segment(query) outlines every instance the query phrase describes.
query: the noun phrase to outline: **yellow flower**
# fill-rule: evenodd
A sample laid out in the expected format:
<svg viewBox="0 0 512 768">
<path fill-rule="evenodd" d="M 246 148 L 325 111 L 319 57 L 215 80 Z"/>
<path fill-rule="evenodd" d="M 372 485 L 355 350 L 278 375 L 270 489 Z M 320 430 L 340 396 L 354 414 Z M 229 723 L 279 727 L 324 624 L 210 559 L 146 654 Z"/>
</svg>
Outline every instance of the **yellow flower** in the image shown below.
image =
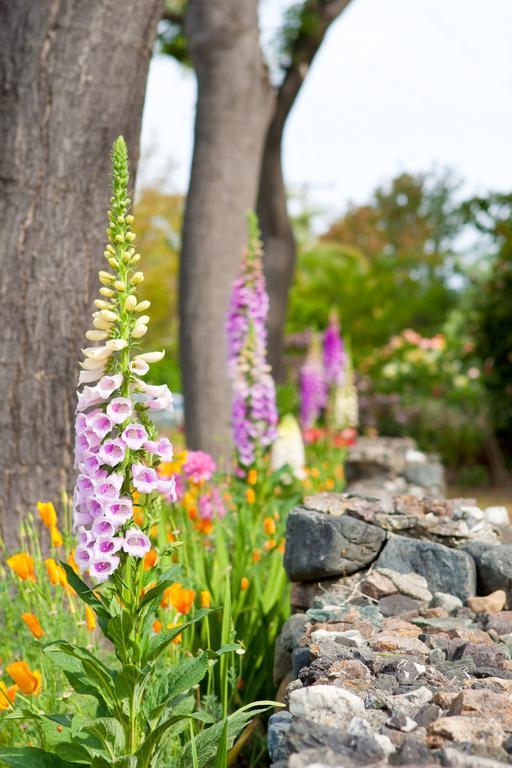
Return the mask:
<svg viewBox="0 0 512 768">
<path fill-rule="evenodd" d="M 55 508 L 52 502 L 43 502 L 39 501 L 36 506 L 42 521 L 45 526 L 50 529 L 57 526 L 57 516 Z"/>
<path fill-rule="evenodd" d="M 35 638 L 39 639 L 43 637 L 45 633 L 40 624 L 39 621 L 35 615 L 27 612 L 28 613 L 23 613 L 21 617 Z"/>
<path fill-rule="evenodd" d="M 255 485 L 257 481 L 258 477 L 258 473 L 256 469 L 250 469 L 247 476 L 247 483 L 250 485 Z"/>
<path fill-rule="evenodd" d="M 263 524 L 263 528 L 266 535 L 271 536 L 275 533 L 276 529 L 276 525 L 274 519 L 268 516 L 264 518 Z"/>
<path fill-rule="evenodd" d="M 90 606 L 86 606 L 85 609 L 86 624 L 87 630 L 91 632 L 95 631 L 96 627 L 96 616 L 94 610 Z"/>
<path fill-rule="evenodd" d="M 4 682 L 0 681 L 0 711 L 6 710 L 10 708 L 13 704 L 17 693 L 19 689 L 17 685 L 13 685 L 8 688 Z"/>
<path fill-rule="evenodd" d="M 50 528 L 51 543 L 53 547 L 59 547 L 63 545 L 63 539 L 61 534 L 57 527 L 55 526 Z"/>
<path fill-rule="evenodd" d="M 34 567 L 34 560 L 28 553 L 22 552 L 23 553 L 18 553 L 12 556 L 7 559 L 7 564 L 19 578 L 36 582 Z"/>
<path fill-rule="evenodd" d="M 208 590 L 205 590 L 200 592 L 200 601 L 201 607 L 206 609 L 210 608 L 211 602 L 211 596 Z"/>
<path fill-rule="evenodd" d="M 246 499 L 247 503 L 251 505 L 255 503 L 256 497 L 255 492 L 253 488 L 247 488 L 246 493 Z"/>
<path fill-rule="evenodd" d="M 240 587 L 241 591 L 246 591 L 248 588 L 250 583 L 248 579 L 245 576 L 241 578 Z"/>
<path fill-rule="evenodd" d="M 6 670 L 10 677 L 14 680 L 20 691 L 26 695 L 39 695 L 42 685 L 42 677 L 40 671 L 31 671 L 28 665 L 25 661 L 18 661 L 9 665 Z"/>
</svg>

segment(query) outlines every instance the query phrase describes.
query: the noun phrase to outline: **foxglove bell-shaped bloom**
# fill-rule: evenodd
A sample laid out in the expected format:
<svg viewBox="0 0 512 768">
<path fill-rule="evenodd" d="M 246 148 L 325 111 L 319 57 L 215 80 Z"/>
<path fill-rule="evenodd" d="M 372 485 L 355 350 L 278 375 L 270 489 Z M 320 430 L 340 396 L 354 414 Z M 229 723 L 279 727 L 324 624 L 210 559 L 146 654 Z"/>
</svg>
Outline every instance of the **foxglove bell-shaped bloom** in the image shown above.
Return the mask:
<svg viewBox="0 0 512 768">
<path fill-rule="evenodd" d="M 162 352 L 140 352 L 138 346 L 149 321 L 149 316 L 140 314 L 150 306 L 137 295 L 144 276 L 134 269 L 140 258 L 133 246 L 135 236 L 131 228 L 133 217 L 129 212 L 127 151 L 123 140 L 119 137 L 113 148 L 113 186 L 112 209 L 109 213 L 108 240 L 104 255 L 111 271 L 100 271 L 99 278 L 104 287 L 95 303 L 97 310 L 93 314 L 93 327 L 85 334 L 88 340 L 99 345 L 84 346 L 79 385 L 76 421 L 75 466 L 79 471 L 73 497 L 73 522 L 79 538 L 74 558 L 80 571 L 89 573 L 93 582 L 101 583 L 112 577 L 118 567 L 132 557 L 142 558 L 151 546 L 147 534 L 134 524 L 133 489 L 142 494 L 164 493 L 169 500 L 175 496 L 174 478 L 159 479 L 156 470 L 159 462 L 172 460 L 172 446 L 167 438 L 159 438 L 148 416 L 153 411 L 172 408 L 172 396 L 166 386 L 154 387 L 138 378 L 149 371 L 150 365 L 164 357 Z M 146 496 L 136 502 L 144 507 Z"/>
</svg>

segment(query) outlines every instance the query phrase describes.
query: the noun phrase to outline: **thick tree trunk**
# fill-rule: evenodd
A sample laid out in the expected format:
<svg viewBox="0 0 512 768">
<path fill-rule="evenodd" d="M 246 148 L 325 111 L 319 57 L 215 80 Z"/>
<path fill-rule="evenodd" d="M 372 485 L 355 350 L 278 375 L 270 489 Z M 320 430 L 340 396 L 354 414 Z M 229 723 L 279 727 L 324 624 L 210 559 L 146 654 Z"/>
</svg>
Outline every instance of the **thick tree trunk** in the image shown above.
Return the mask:
<svg viewBox="0 0 512 768">
<path fill-rule="evenodd" d="M 246 213 L 255 203 L 263 144 L 270 113 L 272 94 L 259 44 L 257 0 L 189 0 L 185 25 L 188 47 L 197 75 L 198 93 L 193 161 L 184 225 L 180 278 L 180 344 L 185 406 L 185 421 L 188 446 L 209 451 L 219 459 L 229 457 L 231 391 L 226 368 L 225 317 L 232 285 L 246 240 Z"/>
<path fill-rule="evenodd" d="M 157 23 L 165 0 L 0 0 L 0 257 L 1 261 L 0 284 L 0 521 L 5 536 L 12 540 L 17 528 L 16 515 L 30 509 L 37 500 L 57 500 L 60 491 L 70 485 L 77 362 L 96 284 L 96 272 L 101 267 L 109 190 L 109 151 L 116 134 L 125 134 L 135 169 L 147 71 Z"/>
<path fill-rule="evenodd" d="M 296 256 L 296 246 L 287 208 L 286 192 L 282 166 L 282 144 L 286 121 L 299 93 L 310 66 L 320 47 L 331 24 L 349 6 L 350 0 L 305 0 L 301 13 L 301 24 L 295 39 L 291 44 L 290 63 L 276 95 L 274 110 L 266 138 L 261 170 L 258 197 L 258 213 L 261 223 L 265 252 L 265 270 L 270 301 L 268 329 L 269 333 L 268 353 L 274 377 L 277 382 L 284 381 L 284 327 L 287 313 L 288 297 L 294 271 Z"/>
</svg>

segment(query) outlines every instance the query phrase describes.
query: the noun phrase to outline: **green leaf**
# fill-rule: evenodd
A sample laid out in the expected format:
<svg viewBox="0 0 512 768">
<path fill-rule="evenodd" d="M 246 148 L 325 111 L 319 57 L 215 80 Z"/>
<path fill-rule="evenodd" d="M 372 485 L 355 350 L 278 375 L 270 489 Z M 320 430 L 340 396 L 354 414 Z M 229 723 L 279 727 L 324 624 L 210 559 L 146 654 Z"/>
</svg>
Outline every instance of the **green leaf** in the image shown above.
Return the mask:
<svg viewBox="0 0 512 768">
<path fill-rule="evenodd" d="M 116 719 L 109 716 L 104 718 L 98 718 L 91 724 L 87 726 L 84 730 L 97 738 L 107 749 L 109 748 L 115 754 L 121 753 L 125 750 L 126 742 L 126 736 L 122 724 Z"/>
<path fill-rule="evenodd" d="M 61 565 L 65 569 L 68 582 L 72 588 L 76 591 L 81 600 L 94 609 L 98 616 L 108 617 L 110 615 L 104 604 L 100 601 L 93 591 L 75 572 L 68 563 L 61 561 Z"/>
<path fill-rule="evenodd" d="M 65 761 L 53 754 L 44 751 L 38 748 L 26 747 L 14 748 L 0 748 L 0 763 L 11 768 L 87 768 L 87 764 L 76 765 Z"/>
<path fill-rule="evenodd" d="M 105 634 L 112 642 L 116 648 L 124 647 L 128 638 L 133 630 L 134 623 L 132 618 L 126 611 L 122 611 L 118 615 L 114 616 L 107 622 Z"/>
<path fill-rule="evenodd" d="M 150 661 L 154 661 L 181 632 L 188 627 L 201 620 L 213 610 L 210 609 L 202 609 L 197 612 L 193 618 L 175 628 L 164 633 L 152 636 L 146 642 L 142 652 L 141 664 L 144 665 Z"/>
<path fill-rule="evenodd" d="M 147 764 L 155 750 L 160 750 L 165 742 L 173 733 L 173 729 L 180 721 L 189 720 L 189 721 L 196 720 L 202 722 L 209 722 L 210 716 L 203 712 L 196 712 L 188 714 L 174 714 L 149 733 L 146 738 L 143 745 L 139 749 L 137 753 L 138 764 L 143 766 Z"/>
<path fill-rule="evenodd" d="M 91 695 L 99 699 L 108 709 L 113 709 L 117 705 L 115 694 L 113 677 L 106 666 L 85 649 L 64 641 L 58 641 L 43 646 L 43 652 L 52 658 L 53 662 L 63 670 L 68 680 L 77 692 Z"/>
<path fill-rule="evenodd" d="M 178 580 L 181 570 L 181 566 L 175 566 L 172 568 L 167 570 L 160 578 L 159 582 L 145 594 L 140 604 L 141 609 L 156 600 L 160 600 L 161 597 L 166 589 L 174 584 Z"/>
<path fill-rule="evenodd" d="M 224 720 L 224 725 L 217 750 L 217 754 L 215 762 L 214 768 L 227 768 L 228 748 L 227 742 L 228 736 L 228 721 Z"/>
</svg>

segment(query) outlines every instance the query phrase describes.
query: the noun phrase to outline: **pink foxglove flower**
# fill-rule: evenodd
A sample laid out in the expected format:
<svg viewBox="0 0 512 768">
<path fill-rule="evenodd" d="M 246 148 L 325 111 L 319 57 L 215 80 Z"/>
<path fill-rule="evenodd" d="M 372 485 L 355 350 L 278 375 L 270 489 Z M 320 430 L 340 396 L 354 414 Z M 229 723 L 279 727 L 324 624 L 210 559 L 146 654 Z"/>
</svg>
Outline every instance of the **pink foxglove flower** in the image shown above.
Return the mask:
<svg viewBox="0 0 512 768">
<path fill-rule="evenodd" d="M 93 313 L 93 328 L 85 334 L 92 346 L 84 345 L 80 376 L 76 420 L 75 464 L 78 474 L 73 499 L 73 523 L 79 539 L 74 558 L 80 570 L 89 574 L 93 582 L 100 583 L 116 576 L 117 568 L 131 569 L 132 558 L 141 558 L 151 548 L 146 531 L 136 526 L 133 517 L 133 491 L 145 495 L 136 501 L 138 506 L 153 508 L 153 494 L 163 493 L 169 500 L 175 497 L 174 478 L 160 479 L 156 470 L 160 462 L 172 460 L 172 446 L 167 438 L 160 438 L 149 417 L 151 412 L 172 408 L 172 396 L 167 387 L 147 384 L 139 378 L 148 373 L 151 364 L 162 358 L 163 352 L 140 352 L 140 342 L 150 318 L 142 314 L 150 304 L 137 296 L 144 276 L 136 267 L 140 257 L 133 246 L 135 238 L 132 228 L 133 217 L 129 212 L 127 155 L 124 141 L 120 138 L 115 143 L 113 153 L 113 186 L 112 209 L 109 213 L 108 240 L 104 255 L 111 271 L 100 271 L 101 297 L 95 303 L 98 310 Z"/>
<path fill-rule="evenodd" d="M 266 323 L 269 303 L 263 273 L 262 252 L 257 218 L 252 213 L 249 217 L 249 248 L 242 264 L 240 273 L 234 284 L 226 324 L 226 332 L 228 343 L 228 367 L 233 385 L 232 420 L 234 440 L 240 465 L 250 466 L 275 440 L 278 417 L 277 412 L 275 386 L 267 360 L 266 337 Z"/>
</svg>

